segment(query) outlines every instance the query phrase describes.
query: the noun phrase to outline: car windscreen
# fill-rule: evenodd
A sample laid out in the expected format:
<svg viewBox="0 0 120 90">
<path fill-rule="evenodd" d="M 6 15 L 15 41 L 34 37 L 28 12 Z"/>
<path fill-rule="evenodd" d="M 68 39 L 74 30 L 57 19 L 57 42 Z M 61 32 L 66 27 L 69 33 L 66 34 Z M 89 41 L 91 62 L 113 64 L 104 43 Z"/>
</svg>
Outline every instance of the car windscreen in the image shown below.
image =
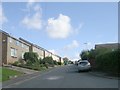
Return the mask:
<svg viewBox="0 0 120 90">
<path fill-rule="evenodd" d="M 89 63 L 87 62 L 81 62 L 78 64 L 83 65 L 87 65 Z"/>
</svg>

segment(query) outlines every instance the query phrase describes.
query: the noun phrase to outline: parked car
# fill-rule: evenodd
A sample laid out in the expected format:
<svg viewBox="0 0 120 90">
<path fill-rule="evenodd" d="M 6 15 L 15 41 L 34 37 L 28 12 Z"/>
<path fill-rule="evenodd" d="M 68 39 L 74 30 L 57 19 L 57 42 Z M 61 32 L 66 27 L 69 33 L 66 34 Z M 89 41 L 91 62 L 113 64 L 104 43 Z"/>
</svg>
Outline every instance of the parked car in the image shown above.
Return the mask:
<svg viewBox="0 0 120 90">
<path fill-rule="evenodd" d="M 81 71 L 87 71 L 91 70 L 91 66 L 88 60 L 82 60 L 80 61 L 79 61 L 78 65 L 78 69 L 79 73 Z"/>
<path fill-rule="evenodd" d="M 75 61 L 75 65 L 79 65 L 77 64 L 82 60 L 80 59 L 77 61 Z"/>
<path fill-rule="evenodd" d="M 75 65 L 78 65 L 78 61 L 75 61 Z"/>
</svg>

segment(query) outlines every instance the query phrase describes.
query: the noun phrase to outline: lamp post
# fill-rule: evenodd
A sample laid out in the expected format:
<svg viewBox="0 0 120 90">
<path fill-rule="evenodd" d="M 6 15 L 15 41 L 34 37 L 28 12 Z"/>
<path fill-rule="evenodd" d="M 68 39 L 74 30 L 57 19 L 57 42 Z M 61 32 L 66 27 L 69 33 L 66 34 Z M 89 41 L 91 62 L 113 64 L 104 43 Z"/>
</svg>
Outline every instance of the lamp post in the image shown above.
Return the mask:
<svg viewBox="0 0 120 90">
<path fill-rule="evenodd" d="M 86 48 L 85 51 L 86 49 L 86 53 L 87 57 L 86 57 L 88 61 L 88 48 L 87 47 L 88 43 L 84 43 Z"/>
</svg>

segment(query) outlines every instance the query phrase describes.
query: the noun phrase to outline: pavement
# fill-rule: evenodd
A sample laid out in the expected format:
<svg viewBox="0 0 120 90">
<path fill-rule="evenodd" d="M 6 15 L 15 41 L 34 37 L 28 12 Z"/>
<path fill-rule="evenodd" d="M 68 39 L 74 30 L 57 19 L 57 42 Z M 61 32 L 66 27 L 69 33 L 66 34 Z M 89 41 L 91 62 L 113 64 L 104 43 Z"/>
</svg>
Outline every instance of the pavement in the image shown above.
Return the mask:
<svg viewBox="0 0 120 90">
<path fill-rule="evenodd" d="M 89 73 L 95 76 L 106 78 L 110 79 L 114 79 L 118 80 L 119 79 L 120 81 L 120 77 L 111 76 L 106 73 L 102 72 L 93 71 L 89 72 Z"/>
<path fill-rule="evenodd" d="M 50 70 L 43 72 L 37 72 L 33 74 L 30 74 L 26 76 L 20 78 L 20 77 L 13 80 L 7 81 L 10 83 L 5 84 L 4 82 L 3 87 L 4 88 L 118 88 L 119 84 L 118 82 L 119 80 L 113 78 L 113 79 L 101 77 L 99 77 L 90 73 L 91 72 L 82 72 L 78 73 L 78 70 L 76 66 L 74 65 L 65 65 L 65 66 L 53 68 Z"/>
</svg>

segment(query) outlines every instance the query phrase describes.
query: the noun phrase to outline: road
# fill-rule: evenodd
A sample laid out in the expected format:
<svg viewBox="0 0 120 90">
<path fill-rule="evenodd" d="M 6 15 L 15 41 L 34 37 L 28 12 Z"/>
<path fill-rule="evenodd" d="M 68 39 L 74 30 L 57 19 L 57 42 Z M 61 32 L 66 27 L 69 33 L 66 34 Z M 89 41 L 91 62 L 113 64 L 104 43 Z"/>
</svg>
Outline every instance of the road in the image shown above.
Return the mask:
<svg viewBox="0 0 120 90">
<path fill-rule="evenodd" d="M 39 75 L 23 81 L 20 81 L 14 84 L 9 85 L 8 87 L 11 88 L 118 88 L 118 80 L 105 78 L 101 77 L 98 77 L 93 75 L 88 72 L 84 72 L 78 73 L 77 66 L 73 65 L 65 65 L 67 66 L 58 67 L 51 70 L 47 72 L 42 73 Z"/>
</svg>

